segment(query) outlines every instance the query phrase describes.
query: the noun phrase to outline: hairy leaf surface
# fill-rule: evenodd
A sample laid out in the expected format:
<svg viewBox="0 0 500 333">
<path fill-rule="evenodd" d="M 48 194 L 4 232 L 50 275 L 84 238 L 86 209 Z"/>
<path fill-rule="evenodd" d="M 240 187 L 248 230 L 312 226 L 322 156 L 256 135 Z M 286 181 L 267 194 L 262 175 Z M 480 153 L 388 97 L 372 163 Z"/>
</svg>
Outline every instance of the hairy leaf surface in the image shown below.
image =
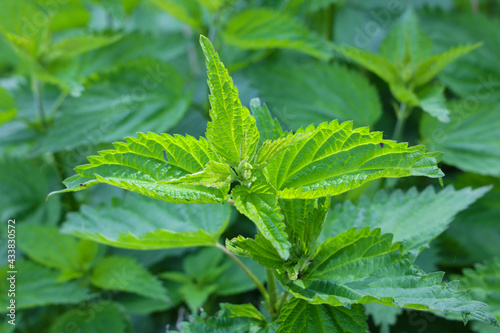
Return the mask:
<svg viewBox="0 0 500 333">
<path fill-rule="evenodd" d="M 210 115 L 212 122 L 208 123 L 206 136 L 217 154 L 224 162 L 235 168 L 239 166 L 240 162 L 246 159 L 250 159 L 254 156 L 259 140 L 259 133 L 254 120 L 247 108 L 241 105 L 237 90 L 227 70 L 222 63 L 209 40 L 201 35 L 200 42 L 205 55 L 208 74 L 208 84 L 211 92 L 210 101 L 211 106 Z"/>
<path fill-rule="evenodd" d="M 308 134 L 307 138 L 293 145 L 283 154 L 272 160 L 264 170 L 267 180 L 277 190 L 280 197 L 285 199 L 302 198 L 316 198 L 331 195 L 336 195 L 358 187 L 371 180 L 382 178 L 414 176 L 442 177 L 443 173 L 436 165 L 441 157 L 441 153 L 425 153 L 425 146 L 408 147 L 406 143 L 398 143 L 383 139 L 381 132 L 369 132 L 368 128 L 352 129 L 352 122 L 345 122 L 341 124 L 334 120 L 330 123 L 324 123 L 316 127 L 310 126 L 304 130 L 300 129 L 297 133 Z"/>
<path fill-rule="evenodd" d="M 285 260 L 290 256 L 289 250 L 291 245 L 287 238 L 285 231 L 285 226 L 283 222 L 283 216 L 280 212 L 278 205 L 276 193 L 272 188 L 265 184 L 255 184 L 250 187 L 239 185 L 233 189 L 232 193 L 236 208 L 242 213 L 252 220 L 256 225 L 259 231 L 265 238 L 269 240 L 282 258 Z"/>
<path fill-rule="evenodd" d="M 80 212 L 68 214 L 67 220 L 63 227 L 63 232 L 71 233 L 79 237 L 114 246 L 133 249 L 160 249 L 196 246 L 214 246 L 229 222 L 230 214 L 229 205 L 177 205 L 153 200 L 137 195 L 131 195 L 122 200 L 118 200 L 112 205 L 105 205 L 98 208 L 83 206 Z"/>
<path fill-rule="evenodd" d="M 347 306 L 358 303 L 377 303 L 421 310 L 436 310 L 444 313 L 457 312 L 462 314 L 465 318 L 470 316 L 494 326 L 500 327 L 498 322 L 493 316 L 483 311 L 486 304 L 469 300 L 467 293 L 456 290 L 458 286 L 457 280 L 446 285 L 442 283 L 443 273 L 424 274 L 418 267 L 411 265 L 415 259 L 415 254 L 402 255 L 401 250 L 401 245 L 397 243 L 392 244 L 392 235 L 388 234 L 380 235 L 380 228 L 372 231 L 366 228 L 358 232 L 354 229 L 328 239 L 319 246 L 313 261 L 301 272 L 301 279 L 289 281 L 281 274 L 277 275 L 284 287 L 297 297 L 302 298 L 313 304 L 328 304 L 336 306 Z"/>
<path fill-rule="evenodd" d="M 279 326 L 277 333 L 314 332 L 337 332 L 341 333 L 362 332 L 368 332 L 368 325 L 366 322 L 367 318 L 363 311 L 363 307 L 359 305 L 355 305 L 350 308 L 329 306 L 328 304 L 310 304 L 305 300 L 298 298 L 292 298 L 282 308 L 278 322 Z"/>
<path fill-rule="evenodd" d="M 106 183 L 157 199 L 179 203 L 213 203 L 223 201 L 226 194 L 218 189 L 197 185 L 178 185 L 164 183 L 167 181 L 179 178 L 193 172 L 201 171 L 212 157 L 213 155 L 205 139 L 197 140 L 191 137 L 171 136 L 167 134 L 160 135 L 153 133 L 144 134 L 139 132 L 138 138 L 128 137 L 125 142 L 114 143 L 115 150 L 107 150 L 99 152 L 99 156 L 92 156 L 88 158 L 90 164 L 80 166 L 74 169 L 78 174 L 65 180 L 66 189 L 55 193 L 82 190 L 98 183 Z M 164 159 L 166 153 L 168 162 Z"/>
</svg>

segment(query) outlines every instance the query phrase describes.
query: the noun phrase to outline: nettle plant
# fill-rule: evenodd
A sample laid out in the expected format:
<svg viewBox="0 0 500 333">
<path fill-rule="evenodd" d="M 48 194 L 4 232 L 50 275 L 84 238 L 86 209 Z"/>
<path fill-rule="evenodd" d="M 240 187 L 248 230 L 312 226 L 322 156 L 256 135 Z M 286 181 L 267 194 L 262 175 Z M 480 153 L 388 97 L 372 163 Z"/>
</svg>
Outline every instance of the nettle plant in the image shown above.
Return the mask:
<svg viewBox="0 0 500 333">
<path fill-rule="evenodd" d="M 219 238 L 228 221 L 217 221 L 218 215 L 208 224 L 191 223 L 187 229 L 164 222 L 161 229 L 135 234 L 123 228 L 119 234 L 92 233 L 92 226 L 75 233 L 79 236 L 112 245 L 136 249 L 152 249 L 197 246 L 218 247 L 235 260 L 255 282 L 263 297 L 263 306 L 220 304 L 221 310 L 214 318 L 203 313 L 194 315 L 181 325 L 184 332 L 365 332 L 368 328 L 363 304 L 376 303 L 397 307 L 461 315 L 465 323 L 471 317 L 494 326 L 499 326 L 498 320 L 483 310 L 486 304 L 468 299 L 467 292 L 458 290 L 458 282 L 442 283 L 443 273 L 425 273 L 413 263 L 420 250 L 443 230 L 439 227 L 430 232 L 413 231 L 413 242 L 393 242 L 393 234 L 382 234 L 380 229 L 360 228 L 346 228 L 327 237 L 320 237 L 332 197 L 356 188 L 374 179 L 419 176 L 439 178 L 444 175 L 437 165 L 442 153 L 426 152 L 424 146 L 408 147 L 407 143 L 384 140 L 381 132 L 371 132 L 366 127 L 354 129 L 352 122 L 332 122 L 285 132 L 258 99 L 251 100 L 250 111 L 241 104 L 237 89 L 209 40 L 202 36 L 200 42 L 206 58 L 211 109 L 206 138 L 176 135 L 148 133 L 113 144 L 116 150 L 107 150 L 88 158 L 90 164 L 76 167 L 77 174 L 65 180 L 66 189 L 58 192 L 81 191 L 101 182 L 172 203 L 233 205 L 256 225 L 258 232 L 255 238 L 235 237 L 220 245 Z M 267 269 L 267 289 L 237 257 L 249 257 Z M 190 223 L 190 214 L 185 214 L 186 224 Z"/>
</svg>

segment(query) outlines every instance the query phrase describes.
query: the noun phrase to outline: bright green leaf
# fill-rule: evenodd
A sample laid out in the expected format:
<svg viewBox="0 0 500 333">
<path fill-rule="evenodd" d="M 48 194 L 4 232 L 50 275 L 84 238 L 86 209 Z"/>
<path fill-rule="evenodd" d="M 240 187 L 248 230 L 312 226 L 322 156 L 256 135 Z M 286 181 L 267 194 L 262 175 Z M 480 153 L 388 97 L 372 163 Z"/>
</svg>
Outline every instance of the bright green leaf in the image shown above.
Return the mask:
<svg viewBox="0 0 500 333">
<path fill-rule="evenodd" d="M 116 333 L 126 333 L 126 319 L 116 304 L 111 302 L 98 302 L 91 304 L 88 308 L 82 309 L 74 309 L 66 312 L 57 318 L 55 320 L 49 331 L 51 333 L 56 333 L 65 332 L 68 330 L 81 333 L 107 333 L 111 332 Z"/>
<path fill-rule="evenodd" d="M 425 146 L 408 147 L 406 143 L 398 143 L 383 139 L 381 132 L 369 132 L 368 128 L 352 129 L 352 122 L 345 122 L 341 124 L 334 120 L 330 123 L 324 123 L 316 127 L 310 126 L 304 130 L 300 129 L 296 132 L 308 134 L 307 138 L 302 140 L 291 146 L 288 150 L 271 161 L 264 170 L 268 182 L 277 190 L 280 197 L 285 199 L 302 198 L 317 198 L 332 195 L 336 195 L 358 187 L 371 180 L 390 177 L 425 176 L 435 178 L 444 176 L 442 172 L 436 165 L 441 157 L 441 153 L 425 153 Z"/>
<path fill-rule="evenodd" d="M 310 63 L 298 65 L 292 62 L 281 62 L 265 66 L 259 65 L 247 70 L 253 83 L 259 90 L 263 100 L 270 106 L 282 123 L 294 130 L 302 126 L 313 124 L 318 125 L 323 122 L 335 119 L 342 121 L 352 120 L 358 126 L 364 126 L 373 125 L 380 117 L 382 113 L 381 105 L 377 91 L 369 82 L 366 77 L 341 65 L 322 63 Z"/>
<path fill-rule="evenodd" d="M 93 285 L 104 289 L 125 291 L 138 294 L 144 296 L 169 302 L 167 292 L 161 283 L 154 275 L 137 263 L 134 259 L 129 257 L 112 256 L 104 259 L 97 264 L 93 271 L 90 281 Z"/>
<path fill-rule="evenodd" d="M 363 307 L 358 305 L 352 306 L 350 309 L 342 307 L 335 307 L 325 304 L 316 305 L 310 304 L 306 301 L 298 298 L 293 298 L 282 307 L 278 323 L 280 325 L 277 333 L 314 332 L 337 332 L 341 333 L 362 332 L 368 332 L 367 318 L 363 311 Z"/>
<path fill-rule="evenodd" d="M 138 195 L 131 195 L 122 200 L 117 200 L 115 204 L 102 206 L 96 209 L 84 205 L 79 213 L 69 213 L 62 230 L 67 233 L 72 233 L 79 237 L 110 245 L 133 249 L 162 249 L 195 246 L 215 246 L 220 235 L 229 223 L 230 213 L 229 205 L 177 205 L 149 199 Z"/>
<path fill-rule="evenodd" d="M 457 213 L 465 209 L 490 190 L 490 187 L 483 187 L 473 190 L 469 188 L 455 190 L 451 185 L 437 192 L 430 186 L 420 193 L 414 187 L 406 192 L 399 190 L 389 193 L 383 190 L 378 192 L 370 199 L 364 196 L 356 203 L 346 202 L 341 204 L 337 204 L 327 218 L 320 239 L 322 241 L 355 227 L 359 229 L 366 227 L 375 228 L 381 228 L 382 233 L 394 233 L 394 241 L 403 243 L 405 251 L 418 251 L 427 246 L 436 237 L 444 231 Z"/>
<path fill-rule="evenodd" d="M 16 291 L 15 302 L 16 310 L 26 309 L 54 304 L 76 304 L 85 300 L 89 297 L 89 291 L 85 288 L 81 287 L 78 282 L 64 282 L 60 283 L 56 282 L 60 274 L 58 271 L 27 261 L 15 261 L 16 268 L 15 281 Z M 5 291 L 9 290 L 10 282 L 7 278 L 11 276 L 10 269 L 5 265 L 0 271 L 0 286 L 1 290 Z M 10 303 L 10 299 L 7 292 L 2 292 L 0 296 L 0 312 L 4 313 L 8 311 L 7 307 Z"/>
<path fill-rule="evenodd" d="M 236 255 L 248 257 L 254 260 L 264 267 L 276 269 L 281 268 L 284 262 L 277 251 L 273 246 L 271 242 L 265 238 L 261 234 L 257 234 L 254 239 L 241 236 L 226 241 L 226 245 L 229 250 Z"/>
<path fill-rule="evenodd" d="M 250 159 L 254 156 L 259 140 L 259 133 L 254 120 L 247 108 L 241 105 L 237 90 L 228 72 L 223 65 L 209 40 L 201 35 L 200 42 L 206 58 L 206 62 L 208 73 L 208 84 L 211 92 L 210 101 L 211 106 L 210 115 L 212 122 L 208 123 L 206 136 L 217 154 L 224 162 L 235 168 L 239 166 L 242 161 Z"/>
<path fill-rule="evenodd" d="M 302 52 L 323 60 L 329 60 L 333 55 L 333 50 L 331 45 L 326 41 L 307 29 L 303 24 L 285 13 L 263 8 L 252 8 L 244 11 L 237 15 L 233 16 L 222 33 L 224 39 L 228 44 L 236 46 L 243 49 L 254 49 L 252 50 L 279 48 L 290 49 Z"/>
<path fill-rule="evenodd" d="M 52 46 L 46 57 L 46 61 L 51 61 L 70 58 L 73 58 L 79 55 L 111 44 L 119 40 L 123 35 L 106 36 L 92 35 L 78 35 L 76 36 L 69 36 Z"/>
<path fill-rule="evenodd" d="M 182 177 L 174 180 L 165 181 L 166 184 L 200 185 L 220 189 L 227 188 L 236 179 L 236 175 L 229 165 L 221 163 L 214 161 L 209 161 L 205 168 L 201 171 L 191 174 Z"/>
<path fill-rule="evenodd" d="M 500 118 L 498 114 L 500 107 L 496 105 L 475 104 L 471 107 L 466 100 L 450 105 L 450 123 L 443 123 L 425 115 L 420 124 L 420 131 L 423 138 L 423 143 L 430 149 L 444 152 L 443 162 L 457 167 L 463 170 L 484 175 L 500 176 L 500 133 L 498 129 L 500 125 Z"/>
<path fill-rule="evenodd" d="M 485 303 L 469 300 L 468 293 L 457 291 L 458 281 L 442 284 L 443 273 L 426 274 L 412 264 L 415 259 L 415 254 L 410 253 L 406 255 L 401 254 L 401 244 L 392 243 L 392 234 L 380 235 L 380 228 L 373 231 L 365 228 L 358 232 L 354 229 L 328 239 L 319 246 L 313 261 L 301 272 L 301 278 L 294 281 L 286 279 L 286 275 L 278 274 L 279 279 L 284 287 L 295 296 L 306 300 L 313 304 L 329 304 L 335 306 L 347 306 L 358 303 L 377 303 L 420 310 L 437 310 L 445 314 L 455 312 L 462 314 L 465 318 L 471 317 L 500 328 L 498 321 L 492 316 L 484 311 Z"/>
<path fill-rule="evenodd" d="M 284 260 L 288 259 L 290 254 L 289 249 L 291 245 L 287 238 L 285 231 L 285 226 L 283 222 L 283 215 L 281 215 L 278 205 L 276 192 L 272 188 L 267 185 L 262 183 L 258 183 L 250 187 L 239 185 L 233 189 L 232 194 L 237 209 L 255 223 L 259 231 L 265 238 L 269 240 Z"/>
<path fill-rule="evenodd" d="M 209 150 L 204 139 L 197 141 L 192 138 L 173 137 L 167 134 L 160 135 L 153 133 L 144 134 L 139 132 L 138 138 L 127 137 L 125 142 L 114 143 L 115 150 L 108 150 L 99 152 L 100 156 L 92 156 L 88 158 L 90 164 L 80 166 L 74 169 L 79 174 L 69 178 L 65 182 L 67 189 L 55 192 L 60 193 L 83 190 L 98 183 L 105 183 L 145 195 L 157 199 L 179 203 L 214 203 L 223 201 L 226 194 L 219 190 L 202 186 L 165 184 L 165 181 L 176 179 L 186 175 L 193 170 L 201 170 L 205 159 L 208 163 Z M 168 162 L 163 158 L 166 150 Z"/>
</svg>

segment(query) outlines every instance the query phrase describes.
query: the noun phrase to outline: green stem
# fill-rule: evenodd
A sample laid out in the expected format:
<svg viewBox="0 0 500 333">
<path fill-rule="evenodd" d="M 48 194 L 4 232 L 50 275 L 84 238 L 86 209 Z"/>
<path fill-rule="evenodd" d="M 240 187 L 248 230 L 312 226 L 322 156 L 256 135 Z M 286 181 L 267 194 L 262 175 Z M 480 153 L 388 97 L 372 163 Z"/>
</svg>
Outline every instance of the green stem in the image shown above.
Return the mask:
<svg viewBox="0 0 500 333">
<path fill-rule="evenodd" d="M 277 298 L 278 298 L 277 293 L 277 289 L 275 277 L 273 271 L 269 269 L 266 269 L 267 279 L 267 285 L 269 297 L 269 304 L 268 304 L 271 317 L 273 321 L 276 319 L 279 314 L 277 306 L 278 305 Z"/>
<path fill-rule="evenodd" d="M 269 302 L 270 297 L 266 289 L 265 288 L 255 275 L 245 266 L 241 260 L 229 251 L 226 247 L 221 244 L 218 243 L 215 245 L 235 261 L 238 266 L 245 272 L 256 285 L 259 290 L 267 302 Z"/>
<path fill-rule="evenodd" d="M 57 112 L 57 111 L 68 95 L 69 94 L 65 92 L 61 92 L 56 101 L 55 101 L 53 106 L 49 113 L 49 115 L 50 119 L 54 119 Z"/>
<path fill-rule="evenodd" d="M 396 111 L 397 117 L 397 121 L 394 130 L 393 135 L 393 139 L 397 141 L 401 138 L 406 120 L 411 110 L 409 107 L 408 109 L 406 103 L 401 103 L 398 110 Z"/>
</svg>

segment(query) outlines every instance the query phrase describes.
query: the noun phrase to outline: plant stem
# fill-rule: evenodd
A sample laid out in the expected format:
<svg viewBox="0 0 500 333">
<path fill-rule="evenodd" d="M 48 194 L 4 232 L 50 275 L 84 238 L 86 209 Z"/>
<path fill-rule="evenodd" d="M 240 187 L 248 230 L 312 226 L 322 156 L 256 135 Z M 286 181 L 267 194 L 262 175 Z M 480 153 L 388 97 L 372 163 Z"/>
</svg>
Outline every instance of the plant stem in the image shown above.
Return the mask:
<svg viewBox="0 0 500 333">
<path fill-rule="evenodd" d="M 275 278 L 273 271 L 269 269 L 266 269 L 267 279 L 267 285 L 269 296 L 269 310 L 271 317 L 273 321 L 276 319 L 279 314 L 277 306 L 277 290 Z"/>
<path fill-rule="evenodd" d="M 68 95 L 66 92 L 61 92 L 56 101 L 55 101 L 53 106 L 49 113 L 49 119 L 54 119 L 57 112 L 59 108 L 64 101 Z"/>
<path fill-rule="evenodd" d="M 410 111 L 409 107 L 408 109 L 405 103 L 401 103 L 398 110 L 396 111 L 397 119 L 393 134 L 393 139 L 397 141 L 400 139 L 404 128 L 405 122 L 407 118 Z"/>
<path fill-rule="evenodd" d="M 270 297 L 266 289 L 253 273 L 244 265 L 242 261 L 229 251 L 226 247 L 221 244 L 218 243 L 215 245 L 235 261 L 238 266 L 245 272 L 256 285 L 259 290 L 267 302 L 269 302 Z"/>
<path fill-rule="evenodd" d="M 42 129 L 45 133 L 47 126 L 44 109 L 43 102 L 41 94 L 41 84 L 37 79 L 33 79 L 33 91 L 34 95 L 35 109 L 37 109 L 40 116 L 41 126 L 42 124 Z"/>
</svg>

